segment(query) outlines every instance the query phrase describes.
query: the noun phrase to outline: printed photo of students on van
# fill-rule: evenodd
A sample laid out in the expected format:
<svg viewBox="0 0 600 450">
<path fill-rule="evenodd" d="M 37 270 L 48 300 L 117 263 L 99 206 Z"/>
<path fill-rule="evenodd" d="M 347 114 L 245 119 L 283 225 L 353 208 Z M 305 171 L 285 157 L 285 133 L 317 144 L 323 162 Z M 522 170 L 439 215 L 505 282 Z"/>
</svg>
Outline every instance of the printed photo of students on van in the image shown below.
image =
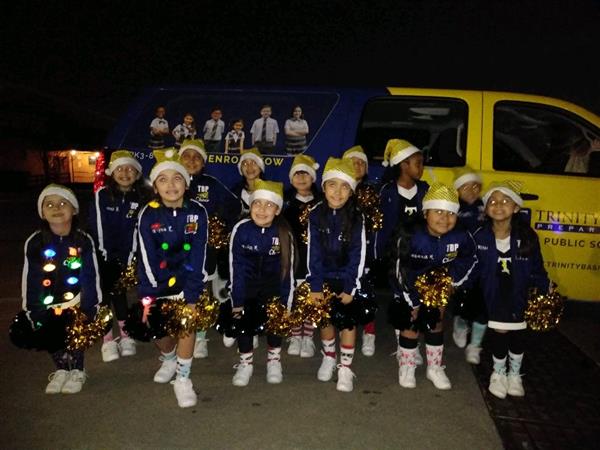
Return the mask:
<svg viewBox="0 0 600 450">
<path fill-rule="evenodd" d="M 252 145 L 258 148 L 263 153 L 274 153 L 279 129 L 277 120 L 271 118 L 272 110 L 271 105 L 266 104 L 261 107 L 260 112 L 261 117 L 255 120 L 253 124 L 250 132 L 252 135 Z"/>
</svg>

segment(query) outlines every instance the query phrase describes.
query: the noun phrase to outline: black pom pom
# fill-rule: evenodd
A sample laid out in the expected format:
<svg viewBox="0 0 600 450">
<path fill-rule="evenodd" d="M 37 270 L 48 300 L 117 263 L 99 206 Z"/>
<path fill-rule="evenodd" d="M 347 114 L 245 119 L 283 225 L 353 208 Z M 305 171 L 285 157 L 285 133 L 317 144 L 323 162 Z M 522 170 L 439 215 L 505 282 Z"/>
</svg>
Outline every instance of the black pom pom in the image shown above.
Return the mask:
<svg viewBox="0 0 600 450">
<path fill-rule="evenodd" d="M 219 317 L 215 329 L 228 337 L 236 338 L 242 335 L 248 335 L 252 336 L 261 334 L 265 331 L 265 327 L 267 320 L 266 305 L 261 303 L 251 302 L 244 306 L 244 310 L 241 318 L 232 318 L 232 311 L 231 302 L 226 302 L 221 304 L 220 308 Z"/>
<path fill-rule="evenodd" d="M 139 341 L 148 342 L 152 340 L 159 339 L 166 336 L 165 326 L 167 319 L 161 312 L 161 307 L 162 303 L 169 300 L 159 298 L 151 304 L 146 324 L 142 322 L 144 307 L 140 300 L 130 308 L 125 324 L 124 329 L 130 337 Z"/>
<path fill-rule="evenodd" d="M 47 310 L 38 314 L 39 316 L 33 325 L 27 317 L 25 310 L 18 313 L 11 324 L 9 332 L 10 338 L 14 345 L 20 348 L 28 349 L 43 350 L 51 352 L 55 352 L 66 347 L 66 329 L 72 318 L 72 313 L 68 309 L 63 311 L 61 315 L 56 315 L 53 310 Z"/>
<path fill-rule="evenodd" d="M 373 298 L 365 291 L 358 290 L 350 304 L 344 305 L 338 297 L 334 298 L 332 305 L 330 316 L 330 323 L 339 330 L 346 329 L 350 330 L 359 325 L 364 325 L 374 320 L 378 306 Z"/>
</svg>

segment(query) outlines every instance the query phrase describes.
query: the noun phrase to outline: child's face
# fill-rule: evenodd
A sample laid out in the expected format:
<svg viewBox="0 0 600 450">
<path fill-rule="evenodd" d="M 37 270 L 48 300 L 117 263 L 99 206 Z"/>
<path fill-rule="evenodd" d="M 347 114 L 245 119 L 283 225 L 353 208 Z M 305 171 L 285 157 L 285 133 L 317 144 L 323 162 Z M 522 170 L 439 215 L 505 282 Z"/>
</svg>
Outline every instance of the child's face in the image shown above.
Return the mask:
<svg viewBox="0 0 600 450">
<path fill-rule="evenodd" d="M 338 209 L 344 206 L 352 194 L 352 189 L 347 182 L 337 178 L 327 180 L 324 184 L 324 194 L 329 207 L 333 209 Z"/>
<path fill-rule="evenodd" d="M 183 203 L 183 198 L 186 188 L 186 183 L 184 177 L 177 171 L 173 169 L 165 169 L 159 174 L 154 183 L 154 190 L 160 197 L 165 206 L 172 207 L 181 207 Z"/>
<path fill-rule="evenodd" d="M 190 115 L 186 115 L 183 120 L 185 125 L 187 126 L 191 126 L 193 124 L 194 120 L 192 116 Z"/>
<path fill-rule="evenodd" d="M 133 166 L 129 164 L 123 164 L 115 168 L 112 173 L 113 178 L 119 187 L 123 191 L 129 191 L 131 187 L 139 177 L 139 173 L 137 169 Z"/>
<path fill-rule="evenodd" d="M 253 201 L 250 208 L 250 214 L 253 221 L 257 226 L 262 227 L 268 227 L 272 225 L 275 216 L 279 214 L 279 206 L 272 202 L 268 200 L 264 199 L 258 199 Z"/>
<path fill-rule="evenodd" d="M 420 153 L 415 153 L 405 160 L 401 162 L 402 166 L 402 173 L 405 174 L 414 180 L 418 180 L 422 178 L 424 168 L 423 163 L 423 155 Z"/>
<path fill-rule="evenodd" d="M 460 199 L 464 202 L 470 205 L 474 203 L 479 198 L 481 189 L 481 184 L 476 182 L 468 182 L 459 187 L 458 191 Z"/>
<path fill-rule="evenodd" d="M 261 116 L 261 117 L 266 118 L 270 117 L 272 112 L 270 107 L 264 107 L 266 108 L 262 108 L 260 112 Z"/>
<path fill-rule="evenodd" d="M 245 159 L 241 164 L 241 168 L 243 176 L 248 180 L 254 180 L 260 177 L 261 171 L 260 167 L 258 165 L 254 160 L 250 159 Z"/>
<path fill-rule="evenodd" d="M 449 232 L 455 227 L 457 220 L 457 216 L 455 213 L 445 210 L 432 209 L 424 211 L 428 232 L 433 236 L 439 237 Z"/>
<path fill-rule="evenodd" d="M 517 213 L 521 208 L 508 196 L 499 191 L 494 191 L 488 200 L 486 206 L 486 214 L 494 221 L 502 222 L 511 219 L 513 214 Z"/>
<path fill-rule="evenodd" d="M 351 159 L 353 164 L 355 175 L 355 177 L 359 180 L 361 180 L 366 175 L 367 171 L 367 165 L 365 161 L 357 157 L 352 157 Z"/>
<path fill-rule="evenodd" d="M 73 217 L 75 214 L 75 209 L 71 203 L 60 195 L 53 194 L 44 197 L 42 204 L 42 217 L 51 225 L 64 225 L 71 224 Z"/>
<path fill-rule="evenodd" d="M 296 118 L 300 118 L 302 114 L 302 109 L 300 107 L 296 107 L 293 111 L 293 117 Z"/>
<path fill-rule="evenodd" d="M 216 121 L 220 120 L 222 116 L 222 112 L 220 110 L 216 110 L 211 113 L 211 118 Z"/>
<path fill-rule="evenodd" d="M 156 116 L 159 118 L 164 118 L 166 112 L 165 108 L 161 107 L 160 107 L 156 109 Z"/>
<path fill-rule="evenodd" d="M 196 175 L 201 172 L 204 166 L 204 160 L 202 156 L 196 151 L 191 149 L 186 149 L 182 154 L 180 159 L 182 164 L 190 175 Z"/>
<path fill-rule="evenodd" d="M 243 123 L 241 122 L 235 122 L 233 125 L 233 129 L 236 131 L 238 131 L 242 130 L 243 126 Z"/>
<path fill-rule="evenodd" d="M 297 171 L 293 176 L 291 182 L 292 186 L 298 191 L 305 191 L 310 190 L 313 182 L 311 175 L 307 172 L 303 171 Z"/>
</svg>

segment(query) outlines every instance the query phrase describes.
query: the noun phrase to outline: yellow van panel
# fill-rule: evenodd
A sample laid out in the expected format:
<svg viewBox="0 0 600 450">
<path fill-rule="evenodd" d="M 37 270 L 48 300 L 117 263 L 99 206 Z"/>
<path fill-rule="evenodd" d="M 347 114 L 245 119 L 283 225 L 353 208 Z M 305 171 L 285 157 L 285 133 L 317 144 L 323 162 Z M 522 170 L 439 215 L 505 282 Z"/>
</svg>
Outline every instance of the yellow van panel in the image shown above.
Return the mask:
<svg viewBox="0 0 600 450">
<path fill-rule="evenodd" d="M 531 224 L 538 234 L 546 269 L 551 277 L 559 286 L 560 291 L 569 298 L 583 300 L 600 300 L 600 179 L 586 176 L 564 175 L 501 171 L 493 170 L 493 119 L 495 104 L 500 101 L 514 101 L 554 107 L 573 113 L 600 129 L 600 118 L 594 114 L 568 102 L 546 97 L 521 94 L 494 92 L 484 92 L 482 148 L 486 150 L 482 152 L 481 170 L 485 188 L 491 181 L 513 179 L 523 181 L 523 192 L 538 195 L 540 199 L 526 201 L 524 207 L 531 209 Z"/>
<path fill-rule="evenodd" d="M 484 190 L 491 181 L 513 179 L 524 182 L 524 191 L 539 196 L 537 200 L 526 201 L 524 207 L 531 210 L 531 224 L 538 233 L 546 268 L 551 278 L 558 283 L 561 292 L 572 299 L 600 301 L 600 179 L 590 177 L 517 172 L 497 171 L 493 169 L 493 111 L 496 102 L 505 100 L 550 106 L 567 111 L 600 128 L 600 117 L 570 102 L 548 97 L 516 93 L 441 89 L 431 89 L 388 87 L 390 95 L 424 97 L 437 97 L 461 99 L 467 103 L 469 108 L 467 135 L 467 164 L 475 170 L 480 170 L 484 181 Z M 428 182 L 437 181 L 452 184 L 454 177 L 454 168 L 426 167 L 423 178 Z"/>
</svg>

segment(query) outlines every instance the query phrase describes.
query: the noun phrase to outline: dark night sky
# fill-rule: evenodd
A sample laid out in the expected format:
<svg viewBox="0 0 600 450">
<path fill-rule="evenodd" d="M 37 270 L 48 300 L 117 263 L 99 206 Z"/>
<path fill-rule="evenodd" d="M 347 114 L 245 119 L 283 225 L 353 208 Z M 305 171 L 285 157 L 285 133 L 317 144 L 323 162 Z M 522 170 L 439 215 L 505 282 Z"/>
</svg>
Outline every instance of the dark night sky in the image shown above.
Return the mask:
<svg viewBox="0 0 600 450">
<path fill-rule="evenodd" d="M 272 8 L 276 3 L 248 0 L 244 2 L 196 2 L 193 7 L 180 7 L 177 1 L 145 2 L 143 8 L 129 2 L 96 2 L 92 11 L 85 1 L 68 6 L 67 2 L 23 3 L 4 8 L 5 18 L 2 32 L 2 83 L 51 95 L 111 118 L 117 117 L 135 94 L 146 85 L 219 82 L 234 83 L 335 85 L 384 85 L 508 90 L 538 93 L 567 99 L 600 113 L 598 55 L 600 7 L 596 0 L 556 1 L 487 2 L 429 1 L 424 2 L 290 1 L 285 9 Z"/>
</svg>

